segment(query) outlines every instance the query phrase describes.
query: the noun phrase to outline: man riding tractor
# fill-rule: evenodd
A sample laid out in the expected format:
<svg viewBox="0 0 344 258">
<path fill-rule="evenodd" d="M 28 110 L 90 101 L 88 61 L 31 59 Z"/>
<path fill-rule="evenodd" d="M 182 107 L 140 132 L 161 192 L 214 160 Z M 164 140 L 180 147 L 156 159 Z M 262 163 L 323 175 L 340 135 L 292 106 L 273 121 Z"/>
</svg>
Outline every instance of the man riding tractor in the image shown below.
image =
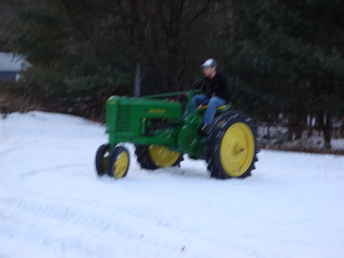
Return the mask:
<svg viewBox="0 0 344 258">
<path fill-rule="evenodd" d="M 220 179 L 237 178 L 245 178 L 251 175 L 251 171 L 255 169 L 258 149 L 256 142 L 256 125 L 252 119 L 239 111 L 235 110 L 228 103 L 227 87 L 225 77 L 216 71 L 217 65 L 215 59 L 208 59 L 201 66 L 203 73 L 205 77 L 197 84 L 197 90 L 178 92 L 166 93 L 138 98 L 113 96 L 106 101 L 106 130 L 108 134 L 108 142 L 100 146 L 97 151 L 95 160 L 97 175 L 101 176 L 106 174 L 116 179 L 125 177 L 129 169 L 130 161 L 130 153 L 123 143 L 132 143 L 135 149 L 135 157 L 141 168 L 148 170 L 179 166 L 186 153 L 190 159 L 205 160 L 211 177 Z M 179 100 L 175 101 L 177 96 L 185 96 Z"/>
<path fill-rule="evenodd" d="M 226 78 L 222 74 L 217 71 L 217 62 L 213 59 L 207 59 L 201 66 L 204 78 L 196 84 L 197 89 L 201 91 L 201 94 L 197 94 L 192 98 L 190 107 L 190 111 L 193 112 L 201 105 L 207 105 L 207 108 L 204 114 L 203 121 L 203 125 L 200 131 L 204 134 L 207 134 L 210 127 L 213 121 L 218 107 L 222 106 L 226 103 L 228 98 L 227 93 L 227 85 Z"/>
</svg>

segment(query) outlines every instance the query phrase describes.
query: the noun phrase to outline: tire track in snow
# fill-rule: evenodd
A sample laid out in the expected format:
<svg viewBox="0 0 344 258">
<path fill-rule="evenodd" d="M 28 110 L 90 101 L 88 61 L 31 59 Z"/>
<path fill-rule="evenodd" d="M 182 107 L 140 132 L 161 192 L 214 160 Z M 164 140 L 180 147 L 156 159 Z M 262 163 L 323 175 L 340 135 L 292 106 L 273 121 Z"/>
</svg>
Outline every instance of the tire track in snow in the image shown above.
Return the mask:
<svg viewBox="0 0 344 258">
<path fill-rule="evenodd" d="M 43 168 L 35 170 L 32 170 L 28 172 L 21 174 L 21 177 L 26 178 L 26 177 L 35 176 L 35 175 L 47 172 L 51 173 L 51 170 L 57 170 L 57 171 L 68 168 L 83 167 L 89 167 L 88 164 L 66 164 L 62 165 L 58 165 L 50 167 Z"/>
<path fill-rule="evenodd" d="M 96 215 L 96 214 L 90 210 L 95 210 L 100 208 L 97 202 L 87 202 L 82 204 L 88 206 L 87 213 L 83 213 L 73 207 L 66 206 L 46 204 L 36 201 L 31 201 L 14 198 L 0 198 L 0 204 L 5 203 L 7 207 L 11 207 L 18 210 L 28 212 L 35 215 L 44 215 L 42 216 L 58 220 L 65 220 L 71 223 L 80 224 L 86 224 L 88 223 L 98 229 L 107 230 L 113 222 L 113 217 L 129 217 L 141 222 L 148 222 L 162 228 L 166 228 L 170 229 L 168 222 L 163 218 L 152 217 L 136 210 L 129 210 L 125 208 L 117 209 L 116 212 L 111 214 L 111 219 L 103 214 Z M 174 225 L 174 228 L 180 233 L 196 233 L 193 228 L 184 228 Z M 106 211 L 110 210 L 110 206 L 106 206 Z M 90 205 L 95 206 L 90 209 L 89 210 Z M 79 204 L 81 204 L 81 200 L 79 200 Z"/>
<path fill-rule="evenodd" d="M 0 149 L 0 154 L 1 156 L 6 155 L 12 152 L 14 152 L 18 150 L 20 150 L 24 148 L 33 144 L 37 144 L 39 142 L 35 140 L 27 141 L 25 141 L 25 139 L 21 141 L 18 140 L 13 143 L 9 142 L 5 142 L 5 146 L 7 145 L 12 147 L 8 148 L 4 148 Z"/>
<path fill-rule="evenodd" d="M 54 236 L 50 234 L 46 231 L 42 229 L 38 226 L 33 224 L 25 224 L 18 227 L 14 227 L 13 224 L 6 224 L 1 223 L 0 226 L 0 239 L 15 240 L 16 242 L 19 240 L 31 246 L 33 245 L 37 245 L 42 248 L 42 247 L 52 249 L 56 252 L 73 252 L 75 251 L 83 257 L 103 257 L 98 255 L 100 250 L 95 250 L 95 248 L 91 248 L 89 244 L 77 238 L 65 237 L 60 237 Z"/>
<path fill-rule="evenodd" d="M 19 149 L 21 147 L 17 146 L 19 147 L 15 147 L 4 149 L 1 150 L 0 153 L 1 156 L 6 155 L 11 152 L 13 152 Z"/>
<path fill-rule="evenodd" d="M 79 209 L 72 207 L 48 204 L 36 201 L 31 201 L 13 198 L 8 198 L 4 199 L 0 199 L 0 208 L 3 204 L 7 210 L 15 217 L 19 214 L 27 221 L 27 213 L 40 221 L 46 219 L 52 220 L 56 223 L 71 227 L 100 237 L 108 236 L 114 239 L 120 239 L 126 242 L 133 242 L 136 248 L 147 251 L 147 248 L 154 253 L 163 250 L 163 254 L 170 254 L 179 255 L 187 253 L 187 257 L 207 257 L 202 250 L 207 250 L 207 254 L 221 250 L 226 249 L 222 242 L 213 241 L 198 232 L 175 225 L 171 226 L 162 220 L 152 217 L 146 216 L 141 217 L 140 213 L 130 212 L 124 209 L 118 210 L 114 213 L 110 214 L 96 214 L 92 208 L 84 212 Z M 45 246 L 59 250 L 80 250 L 81 253 L 91 255 L 85 257 L 104 257 L 96 255 L 99 251 L 96 246 L 90 249 L 89 242 L 95 242 L 86 239 L 82 239 L 66 237 L 60 238 L 39 229 L 36 224 L 26 225 L 29 228 L 24 232 L 18 232 L 18 228 L 14 225 L 18 223 L 14 221 L 9 225 L 0 225 L 0 237 L 3 231 L 11 235 L 16 234 L 23 234 L 29 237 L 34 233 Z M 247 249 L 247 247 L 226 243 L 231 246 L 232 253 L 235 249 L 238 257 L 252 257 L 261 257 L 256 251 Z M 138 225 L 144 225 L 148 231 L 142 231 Z M 105 245 L 99 250 L 110 250 Z M 164 239 L 160 235 L 169 237 Z M 195 243 L 197 248 L 192 248 Z M 166 256 L 161 254 L 156 257 Z M 107 206 L 104 212 L 109 210 Z M 122 220 L 126 217 L 126 221 Z"/>
<path fill-rule="evenodd" d="M 135 243 L 144 250 L 149 246 L 153 250 L 164 250 L 164 252 L 178 254 L 184 246 L 182 243 L 180 244 L 168 242 L 155 237 L 152 238 L 149 233 L 136 231 L 135 227 L 136 223 L 132 226 L 118 219 L 105 216 L 101 217 L 96 215 L 91 212 L 86 214 L 69 207 L 62 207 L 52 206 L 36 202 L 11 198 L 0 199 L 0 206 L 5 203 L 5 207 L 10 213 L 9 217 L 16 217 L 18 213 L 25 218 L 25 213 L 30 213 L 31 216 L 36 217 L 39 221 L 48 218 L 73 227 L 80 227 L 84 230 L 94 233 L 95 230 L 98 235 L 115 235 L 114 239 L 119 238 Z M 34 235 L 38 237 L 42 243 L 48 244 L 53 247 L 65 249 L 79 249 L 84 253 L 92 253 L 88 244 L 79 239 L 58 238 L 49 234 L 43 230 L 39 230 L 39 225 L 33 224 L 25 224 L 26 230 L 20 230 L 15 226 L 19 221 L 14 221 L 9 225 L 0 225 L 0 235 L 10 237 L 14 235 L 22 235 L 33 241 L 29 235 Z M 160 225 L 153 225 L 149 224 L 149 228 L 160 227 Z M 124 213 L 126 218 L 130 214 Z M 116 218 L 121 214 L 117 212 Z M 130 218 L 131 224 L 134 218 Z"/>
</svg>

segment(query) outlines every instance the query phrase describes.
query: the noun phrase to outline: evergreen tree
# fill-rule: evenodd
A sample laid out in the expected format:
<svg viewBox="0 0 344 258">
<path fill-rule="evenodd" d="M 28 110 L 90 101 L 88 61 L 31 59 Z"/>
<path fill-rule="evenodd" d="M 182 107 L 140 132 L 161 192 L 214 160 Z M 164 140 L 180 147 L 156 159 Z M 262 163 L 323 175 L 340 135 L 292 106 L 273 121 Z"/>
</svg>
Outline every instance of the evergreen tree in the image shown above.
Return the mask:
<svg viewBox="0 0 344 258">
<path fill-rule="evenodd" d="M 227 56 L 227 68 L 232 74 L 240 90 L 244 92 L 244 97 L 240 99 L 243 106 L 264 115 L 263 119 L 268 119 L 269 116 L 276 117 L 276 113 L 284 113 L 288 118 L 290 130 L 295 132 L 297 137 L 301 136 L 302 129 L 305 129 L 307 118 L 315 115 L 319 128 L 323 131 L 327 146 L 330 147 L 330 132 L 332 119 L 343 112 L 343 102 L 339 100 L 344 96 L 343 80 L 344 68 L 344 48 L 342 42 L 344 35 L 344 26 L 342 16 L 344 12 L 344 4 L 340 1 L 305 0 L 296 2 L 275 0 L 242 1 L 236 5 L 236 15 L 235 24 L 236 28 L 235 39 L 228 41 Z"/>
</svg>

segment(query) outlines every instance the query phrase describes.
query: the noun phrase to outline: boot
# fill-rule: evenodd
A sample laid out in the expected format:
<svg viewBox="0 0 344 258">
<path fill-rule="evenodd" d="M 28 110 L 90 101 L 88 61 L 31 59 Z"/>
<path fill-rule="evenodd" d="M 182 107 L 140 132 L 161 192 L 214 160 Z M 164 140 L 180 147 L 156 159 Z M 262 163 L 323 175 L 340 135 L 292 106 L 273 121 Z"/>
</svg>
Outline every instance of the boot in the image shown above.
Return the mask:
<svg viewBox="0 0 344 258">
<path fill-rule="evenodd" d="M 208 136 L 210 131 L 210 126 L 205 124 L 204 123 L 200 129 L 200 132 L 199 132 L 201 136 Z"/>
</svg>

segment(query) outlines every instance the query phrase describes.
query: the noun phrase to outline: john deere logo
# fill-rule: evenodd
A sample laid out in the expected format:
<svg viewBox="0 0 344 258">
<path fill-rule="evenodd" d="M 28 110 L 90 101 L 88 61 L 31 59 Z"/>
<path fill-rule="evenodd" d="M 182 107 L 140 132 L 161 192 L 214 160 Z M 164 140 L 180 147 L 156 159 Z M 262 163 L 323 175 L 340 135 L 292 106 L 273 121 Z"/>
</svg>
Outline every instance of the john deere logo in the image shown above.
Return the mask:
<svg viewBox="0 0 344 258">
<path fill-rule="evenodd" d="M 152 113 L 164 113 L 167 111 L 163 109 L 151 109 L 147 112 Z"/>
</svg>

